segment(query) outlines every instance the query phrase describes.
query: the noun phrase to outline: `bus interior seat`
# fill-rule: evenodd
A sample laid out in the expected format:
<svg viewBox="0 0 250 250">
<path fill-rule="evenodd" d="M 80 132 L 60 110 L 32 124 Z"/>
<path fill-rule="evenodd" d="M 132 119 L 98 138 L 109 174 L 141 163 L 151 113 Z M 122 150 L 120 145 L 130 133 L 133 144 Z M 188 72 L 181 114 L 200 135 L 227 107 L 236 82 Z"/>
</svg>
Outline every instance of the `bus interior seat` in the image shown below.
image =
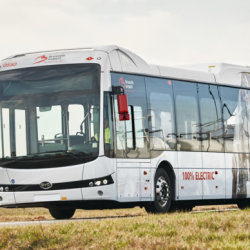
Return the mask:
<svg viewBox="0 0 250 250">
<path fill-rule="evenodd" d="M 170 146 L 165 142 L 164 142 L 162 138 L 156 137 L 150 137 L 150 141 L 151 149 L 154 150 L 171 150 Z"/>
</svg>

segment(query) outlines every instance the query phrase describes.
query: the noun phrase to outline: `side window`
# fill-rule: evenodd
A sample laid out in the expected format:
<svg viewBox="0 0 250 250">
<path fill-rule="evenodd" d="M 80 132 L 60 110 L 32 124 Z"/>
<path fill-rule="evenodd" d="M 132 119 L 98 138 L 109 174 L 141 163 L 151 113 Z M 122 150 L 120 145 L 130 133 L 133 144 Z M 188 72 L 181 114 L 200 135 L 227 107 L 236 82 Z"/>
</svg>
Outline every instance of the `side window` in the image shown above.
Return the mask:
<svg viewBox="0 0 250 250">
<path fill-rule="evenodd" d="M 177 137 L 178 135 L 177 144 L 177 150 L 184 151 L 201 151 L 201 142 L 199 138 L 200 134 L 200 125 L 198 109 L 197 86 L 197 84 L 188 82 L 177 81 L 173 81 L 174 95 L 176 111 L 177 131 Z"/>
<path fill-rule="evenodd" d="M 163 79 L 145 77 L 147 93 L 148 111 L 149 131 L 150 145 L 150 149 L 154 151 L 157 150 L 161 151 L 166 150 L 176 150 L 176 137 L 175 126 L 174 109 L 173 98 L 172 81 Z"/>
<path fill-rule="evenodd" d="M 222 109 L 224 125 L 225 152 L 244 153 L 249 153 L 249 121 L 250 117 L 249 116 L 250 104 L 249 102 L 250 98 L 250 94 L 249 90 L 225 87 L 221 87 L 222 99 Z"/>
<path fill-rule="evenodd" d="M 202 151 L 207 152 L 224 152 L 223 128 L 223 124 L 221 108 L 221 104 L 220 87 L 216 86 L 204 84 L 199 84 L 198 92 L 200 108 L 200 115 L 201 119 L 200 130 L 201 134 L 200 136 L 202 144 Z"/>
<path fill-rule="evenodd" d="M 116 138 L 116 157 L 125 158 L 149 158 L 150 155 L 148 129 L 147 108 L 146 95 L 146 91 L 144 77 L 124 74 L 120 74 L 112 73 L 111 76 L 113 86 L 121 86 L 125 89 L 125 93 L 128 97 L 128 101 L 130 117 L 130 121 L 119 121 L 117 101 L 117 96 L 114 96 L 114 108 L 115 112 L 116 132 L 115 130 Z"/>
</svg>

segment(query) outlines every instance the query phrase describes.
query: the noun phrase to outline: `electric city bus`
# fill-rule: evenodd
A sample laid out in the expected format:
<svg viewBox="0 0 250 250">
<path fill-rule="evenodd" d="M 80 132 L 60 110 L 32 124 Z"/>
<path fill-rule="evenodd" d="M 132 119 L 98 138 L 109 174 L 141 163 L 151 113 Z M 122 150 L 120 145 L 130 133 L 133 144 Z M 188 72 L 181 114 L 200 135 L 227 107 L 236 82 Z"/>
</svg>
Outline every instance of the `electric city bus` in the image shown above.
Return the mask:
<svg viewBox="0 0 250 250">
<path fill-rule="evenodd" d="M 11 56 L 0 61 L 0 206 L 6 208 L 43 207 L 48 209 L 53 217 L 57 219 L 71 218 L 77 209 L 103 209 L 145 207 L 146 211 L 154 213 L 164 213 L 179 207 L 189 209 L 196 205 L 237 203 L 240 208 L 248 206 L 250 195 L 249 161 L 250 157 L 249 141 L 250 129 L 250 67 L 240 66 L 221 63 L 185 66 L 178 68 L 150 65 L 134 53 L 117 46 L 112 45 L 97 47 L 28 53 Z"/>
</svg>

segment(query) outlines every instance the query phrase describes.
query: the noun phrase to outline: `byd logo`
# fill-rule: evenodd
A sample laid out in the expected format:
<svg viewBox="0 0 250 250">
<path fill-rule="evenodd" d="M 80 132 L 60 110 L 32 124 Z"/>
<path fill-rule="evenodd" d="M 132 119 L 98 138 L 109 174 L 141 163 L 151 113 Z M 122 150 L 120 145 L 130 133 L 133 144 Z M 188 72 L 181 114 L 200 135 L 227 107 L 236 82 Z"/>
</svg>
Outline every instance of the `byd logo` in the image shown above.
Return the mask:
<svg viewBox="0 0 250 250">
<path fill-rule="evenodd" d="M 34 64 L 40 63 L 46 61 L 48 58 L 44 55 L 42 56 L 40 56 L 35 59 L 36 62 Z M 37 62 L 37 60 L 38 60 L 38 61 Z"/>
<path fill-rule="evenodd" d="M 52 186 L 53 185 L 49 182 L 42 182 L 41 184 L 40 182 L 40 187 L 43 189 L 50 189 Z"/>
</svg>

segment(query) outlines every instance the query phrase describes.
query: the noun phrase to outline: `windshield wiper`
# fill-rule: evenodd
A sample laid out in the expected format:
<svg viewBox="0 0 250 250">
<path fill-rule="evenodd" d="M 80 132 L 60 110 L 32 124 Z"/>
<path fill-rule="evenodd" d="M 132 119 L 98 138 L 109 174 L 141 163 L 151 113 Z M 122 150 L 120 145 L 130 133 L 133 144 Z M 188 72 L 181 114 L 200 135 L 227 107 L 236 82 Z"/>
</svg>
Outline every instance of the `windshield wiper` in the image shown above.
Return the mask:
<svg viewBox="0 0 250 250">
<path fill-rule="evenodd" d="M 39 158 L 39 154 L 34 154 L 38 156 L 38 157 L 33 157 L 35 156 L 30 157 L 18 158 L 11 160 L 7 162 L 1 163 L 0 161 L 0 167 L 1 167 L 11 164 L 18 162 L 19 162 L 27 160 L 41 160 L 42 157 L 40 157 Z M 68 152 L 64 150 L 60 150 L 56 151 L 47 151 L 43 153 L 59 153 L 61 152 L 66 154 L 67 155 L 71 156 L 75 158 L 81 163 L 83 163 L 83 159 L 79 156 L 75 155 L 72 153 Z M 40 159 L 37 159 L 38 158 Z"/>
<path fill-rule="evenodd" d="M 14 163 L 19 162 L 25 160 L 35 159 L 33 158 L 35 157 L 29 157 L 27 158 L 18 158 L 4 163 L 0 163 L 0 167 Z"/>
</svg>

